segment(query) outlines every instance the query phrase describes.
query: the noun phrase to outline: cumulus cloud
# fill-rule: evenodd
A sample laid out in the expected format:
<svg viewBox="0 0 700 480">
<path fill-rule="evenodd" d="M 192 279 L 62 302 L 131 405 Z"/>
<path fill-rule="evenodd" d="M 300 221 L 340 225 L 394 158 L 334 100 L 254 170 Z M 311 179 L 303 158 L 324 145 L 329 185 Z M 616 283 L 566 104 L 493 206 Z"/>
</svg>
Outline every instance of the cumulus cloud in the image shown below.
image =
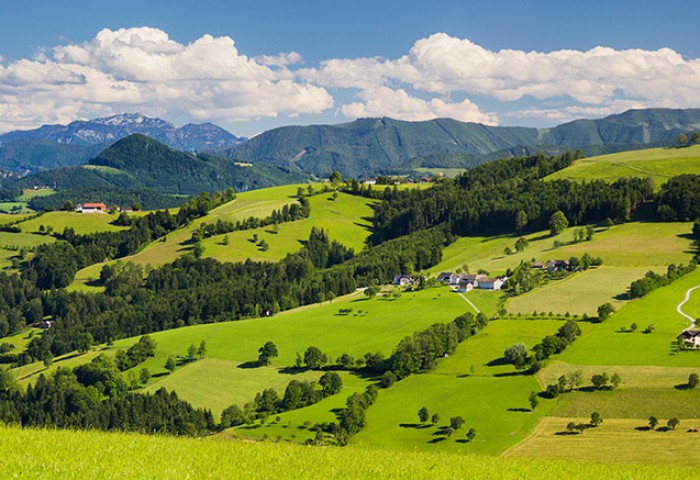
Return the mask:
<svg viewBox="0 0 700 480">
<path fill-rule="evenodd" d="M 136 110 L 152 115 L 181 116 L 204 120 L 241 121 L 284 114 L 291 115 L 319 113 L 333 106 L 333 99 L 325 88 L 296 77 L 286 67 L 301 60 L 301 56 L 294 52 L 264 58 L 257 60 L 240 53 L 231 38 L 206 35 L 187 45 L 174 41 L 164 32 L 154 28 L 142 27 L 116 30 L 103 29 L 90 42 L 60 46 L 33 59 L 22 59 L 0 67 L 0 131 L 54 122 L 65 123 L 80 117 L 89 117 Z"/>
<path fill-rule="evenodd" d="M 406 54 L 392 59 L 373 57 L 327 59 L 318 65 L 302 66 L 303 58 L 299 52 L 288 52 L 250 57 L 239 51 L 232 37 L 205 35 L 188 44 L 179 43 L 160 29 L 144 27 L 101 31 L 87 43 L 62 45 L 39 53 L 35 58 L 0 62 L 0 131 L 38 126 L 43 123 L 58 123 L 128 111 L 140 111 L 147 114 L 226 124 L 282 116 L 293 117 L 333 111 L 334 95 L 355 95 L 357 100 L 337 106 L 335 112 L 346 117 L 389 116 L 406 120 L 421 120 L 442 117 L 493 124 L 506 117 L 558 122 L 583 117 L 601 116 L 627 109 L 656 106 L 685 108 L 700 106 L 700 59 L 687 59 L 671 49 L 645 50 L 598 47 L 587 50 L 526 51 L 514 49 L 490 50 L 471 41 L 441 33 L 417 40 Z M 477 102 L 488 102 L 488 113 Z"/>
<path fill-rule="evenodd" d="M 449 103 L 437 98 L 427 101 L 410 95 L 403 89 L 394 90 L 384 86 L 365 90 L 357 95 L 364 101 L 343 105 L 337 111 L 345 116 L 353 118 L 386 116 L 407 121 L 422 121 L 437 118 L 452 118 L 467 122 L 476 122 L 488 124 L 493 124 L 497 123 L 495 116 L 485 114 L 479 111 L 478 107 L 468 100 L 458 103 Z"/>
<path fill-rule="evenodd" d="M 319 68 L 299 71 L 301 76 L 328 88 L 354 88 L 368 91 L 383 86 L 399 86 L 426 94 L 441 95 L 459 93 L 469 96 L 487 96 L 505 105 L 525 98 L 543 101 L 563 98 L 568 99 L 569 105 L 579 105 L 581 112 L 608 111 L 605 107 L 624 101 L 635 106 L 656 106 L 683 107 L 700 105 L 700 59 L 687 60 L 673 50 L 666 48 L 652 51 L 637 49 L 620 50 L 598 47 L 586 51 L 564 50 L 545 52 L 510 50 L 491 51 L 466 39 L 454 38 L 442 32 L 416 41 L 407 54 L 394 60 L 376 58 L 334 59 L 323 62 Z M 541 109 L 542 116 L 549 117 L 555 112 L 550 109 Z M 358 109 L 341 109 L 349 113 Z M 563 117 L 567 110 L 559 110 Z M 538 113 L 536 108 L 530 114 Z"/>
</svg>

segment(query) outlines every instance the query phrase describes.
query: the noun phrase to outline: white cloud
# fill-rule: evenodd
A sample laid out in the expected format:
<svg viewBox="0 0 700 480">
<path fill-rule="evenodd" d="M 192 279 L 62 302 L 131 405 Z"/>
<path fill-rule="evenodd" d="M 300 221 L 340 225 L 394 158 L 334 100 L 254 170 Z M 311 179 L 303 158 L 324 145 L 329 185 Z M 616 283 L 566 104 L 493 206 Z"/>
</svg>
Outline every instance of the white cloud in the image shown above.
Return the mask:
<svg viewBox="0 0 700 480">
<path fill-rule="evenodd" d="M 301 56 L 293 52 L 256 60 L 240 53 L 231 38 L 205 35 L 187 45 L 174 41 L 163 31 L 147 27 L 100 31 L 91 41 L 81 44 L 62 45 L 33 59 L 22 59 L 0 67 L 0 131 L 32 127 L 45 123 L 65 123 L 80 117 L 90 117 L 136 110 L 153 115 L 180 116 L 225 122 L 250 120 L 256 118 L 319 113 L 333 106 L 333 99 L 326 89 L 295 77 L 285 66 L 301 61 Z"/>
<path fill-rule="evenodd" d="M 446 117 L 468 122 L 476 122 L 490 124 L 494 124 L 498 122 L 495 116 L 485 114 L 479 111 L 478 107 L 468 100 L 458 103 L 449 103 L 437 98 L 428 101 L 411 96 L 403 89 L 394 90 L 390 88 L 383 86 L 366 90 L 357 95 L 364 101 L 344 105 L 337 109 L 339 113 L 351 118 L 388 116 L 397 119 L 409 121 L 421 121 Z"/>
<path fill-rule="evenodd" d="M 527 52 L 520 50 L 490 51 L 466 39 L 454 38 L 442 32 L 417 41 L 406 55 L 394 60 L 376 58 L 334 59 L 323 62 L 318 69 L 299 70 L 300 76 L 328 88 L 351 88 L 370 90 L 383 86 L 397 87 L 440 96 L 456 93 L 468 96 L 488 96 L 504 104 L 526 98 L 544 100 L 566 98 L 571 105 L 604 107 L 624 100 L 639 106 L 700 106 L 700 59 L 685 60 L 679 53 L 667 48 L 651 51 L 638 49 L 620 50 L 598 47 L 586 51 L 566 50 L 547 52 Z"/>
</svg>

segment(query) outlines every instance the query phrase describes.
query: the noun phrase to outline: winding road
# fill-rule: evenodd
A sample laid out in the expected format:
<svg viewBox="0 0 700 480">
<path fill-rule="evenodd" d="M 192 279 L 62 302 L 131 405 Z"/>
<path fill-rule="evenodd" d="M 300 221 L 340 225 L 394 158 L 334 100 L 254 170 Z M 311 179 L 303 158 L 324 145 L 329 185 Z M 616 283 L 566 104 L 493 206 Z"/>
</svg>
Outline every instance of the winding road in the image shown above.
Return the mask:
<svg viewBox="0 0 700 480">
<path fill-rule="evenodd" d="M 693 326 L 695 323 L 695 319 L 691 316 L 683 312 L 682 309 L 683 305 L 689 300 L 692 292 L 700 287 L 699 285 L 689 289 L 686 293 L 685 298 L 682 302 L 678 304 L 677 308 L 677 312 L 681 315 L 685 317 L 690 322 L 690 326 Z"/>
</svg>

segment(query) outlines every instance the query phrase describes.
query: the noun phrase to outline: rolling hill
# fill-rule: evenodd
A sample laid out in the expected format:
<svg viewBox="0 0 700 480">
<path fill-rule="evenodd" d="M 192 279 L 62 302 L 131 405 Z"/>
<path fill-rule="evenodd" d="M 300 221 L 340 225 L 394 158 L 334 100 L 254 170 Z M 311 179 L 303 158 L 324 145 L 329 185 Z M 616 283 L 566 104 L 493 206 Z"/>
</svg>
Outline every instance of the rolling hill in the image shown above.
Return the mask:
<svg viewBox="0 0 700 480">
<path fill-rule="evenodd" d="M 562 150 L 586 147 L 590 153 L 600 153 L 609 147 L 613 151 L 638 148 L 646 144 L 674 142 L 678 134 L 700 129 L 700 109 L 687 110 L 650 109 L 634 110 L 596 120 L 579 120 L 548 129 L 516 127 L 494 127 L 473 123 L 465 123 L 450 119 L 439 119 L 421 122 L 405 122 L 388 118 L 362 119 L 350 123 L 335 125 L 290 126 L 270 130 L 224 152 L 227 157 L 244 161 L 261 162 L 293 168 L 326 177 L 336 169 L 346 176 L 361 176 L 383 171 L 404 170 L 421 166 L 462 166 L 475 165 L 496 155 L 502 157 L 531 153 L 535 149 L 556 153 Z"/>
<path fill-rule="evenodd" d="M 241 165 L 217 156 L 201 154 L 195 155 L 173 149 L 164 144 L 142 134 L 132 134 L 103 151 L 85 165 L 68 167 L 36 174 L 16 181 L 14 187 L 30 187 L 36 185 L 56 185 L 60 188 L 67 189 L 83 187 L 110 187 L 152 190 L 161 193 L 173 195 L 194 195 L 206 191 L 223 190 L 230 187 L 240 191 L 303 181 L 309 177 L 301 173 L 270 165 Z"/>
</svg>

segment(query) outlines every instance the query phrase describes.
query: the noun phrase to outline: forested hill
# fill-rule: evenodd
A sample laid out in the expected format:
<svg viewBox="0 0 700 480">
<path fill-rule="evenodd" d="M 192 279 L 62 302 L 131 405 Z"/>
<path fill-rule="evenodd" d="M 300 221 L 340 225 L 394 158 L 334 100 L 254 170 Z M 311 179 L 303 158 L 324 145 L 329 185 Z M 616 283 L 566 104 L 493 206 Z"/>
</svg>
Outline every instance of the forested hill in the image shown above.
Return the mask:
<svg viewBox="0 0 700 480">
<path fill-rule="evenodd" d="M 82 167 L 68 167 L 29 176 L 15 182 L 15 186 L 26 187 L 57 184 L 58 188 L 113 187 L 139 189 L 150 189 L 159 193 L 193 195 L 205 191 L 223 190 L 231 186 L 238 191 L 306 181 L 307 175 L 270 165 L 242 166 L 224 158 L 205 154 L 195 155 L 175 150 L 149 137 L 139 134 L 133 134 L 109 147 Z"/>
<path fill-rule="evenodd" d="M 639 148 L 643 145 L 672 143 L 679 134 L 700 130 L 700 109 L 679 110 L 663 109 L 631 110 L 597 120 L 579 120 L 548 129 L 516 127 L 494 127 L 473 123 L 465 123 L 450 119 L 439 119 L 421 122 L 405 122 L 387 118 L 363 119 L 340 125 L 289 126 L 268 131 L 223 152 L 227 157 L 244 161 L 260 162 L 292 168 L 326 177 L 335 170 L 351 178 L 420 166 L 422 159 L 428 158 L 431 166 L 473 166 L 492 157 L 495 152 L 503 152 L 503 156 L 517 156 L 543 150 L 553 153 L 563 153 L 561 149 L 574 149 L 587 146 L 595 154 L 605 153 L 608 146 L 611 151 Z"/>
</svg>

